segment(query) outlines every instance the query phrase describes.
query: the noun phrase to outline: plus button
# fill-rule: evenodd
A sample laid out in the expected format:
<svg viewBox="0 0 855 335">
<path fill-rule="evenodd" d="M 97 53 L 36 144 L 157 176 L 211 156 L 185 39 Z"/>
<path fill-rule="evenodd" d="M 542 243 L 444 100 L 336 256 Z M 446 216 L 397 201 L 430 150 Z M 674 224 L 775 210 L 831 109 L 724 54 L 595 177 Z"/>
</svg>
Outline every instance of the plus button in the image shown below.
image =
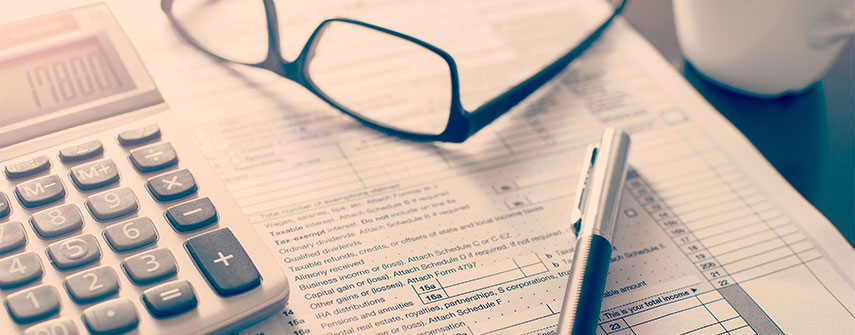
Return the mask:
<svg viewBox="0 0 855 335">
<path fill-rule="evenodd" d="M 222 252 L 218 252 L 218 254 L 219 258 L 213 260 L 214 263 L 223 263 L 224 265 L 228 267 L 230 265 L 229 264 L 228 260 L 234 257 L 232 254 L 227 255 L 223 255 L 223 253 Z"/>
</svg>

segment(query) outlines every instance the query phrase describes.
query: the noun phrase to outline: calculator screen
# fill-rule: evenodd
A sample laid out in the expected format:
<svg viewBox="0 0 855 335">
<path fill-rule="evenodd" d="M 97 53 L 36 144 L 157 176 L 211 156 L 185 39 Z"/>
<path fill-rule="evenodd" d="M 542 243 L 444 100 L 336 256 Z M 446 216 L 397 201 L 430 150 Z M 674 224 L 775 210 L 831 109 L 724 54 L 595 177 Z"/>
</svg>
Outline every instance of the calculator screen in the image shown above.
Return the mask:
<svg viewBox="0 0 855 335">
<path fill-rule="evenodd" d="M 0 102 L 2 102 L 0 117 L 0 127 L 35 116 L 45 114 L 130 90 L 135 88 L 135 84 L 130 78 L 127 70 L 119 59 L 109 43 L 100 43 L 108 39 L 100 39 L 95 36 L 90 36 L 73 42 L 53 47 L 8 60 L 0 63 Z"/>
</svg>

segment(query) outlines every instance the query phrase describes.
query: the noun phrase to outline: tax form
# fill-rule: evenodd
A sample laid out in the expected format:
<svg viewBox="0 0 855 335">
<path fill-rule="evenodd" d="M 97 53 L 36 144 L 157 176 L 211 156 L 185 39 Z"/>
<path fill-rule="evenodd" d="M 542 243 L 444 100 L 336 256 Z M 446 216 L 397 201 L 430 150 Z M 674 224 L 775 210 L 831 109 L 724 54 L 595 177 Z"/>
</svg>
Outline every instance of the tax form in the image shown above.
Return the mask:
<svg viewBox="0 0 855 335">
<path fill-rule="evenodd" d="M 292 289 L 288 307 L 278 315 L 238 333 L 243 334 L 554 334 L 575 242 L 570 226 L 571 202 L 585 147 L 607 126 L 621 126 L 632 135 L 631 167 L 622 201 L 598 334 L 843 334 L 855 330 L 855 253 L 826 219 L 791 188 L 735 128 L 723 118 L 627 23 L 619 19 L 597 45 L 532 97 L 463 144 L 409 143 L 371 131 L 319 102 L 301 88 L 269 73 L 215 63 L 177 38 L 152 2 L 110 3 L 141 54 L 166 99 L 193 135 L 288 275 Z M 439 37 L 462 31 L 488 34 L 476 43 L 439 43 L 457 58 L 462 53 L 464 94 L 474 104 L 529 71 L 521 68 L 503 80 L 480 80 L 504 71 L 500 65 L 515 61 L 536 64 L 541 54 L 525 56 L 531 31 L 524 19 L 555 22 L 594 20 L 606 11 L 597 1 L 573 8 L 554 1 L 472 1 L 491 10 L 476 22 L 445 16 L 446 29 L 425 32 Z M 381 19 L 398 1 L 344 1 L 325 5 Z M 492 56 L 484 67 L 466 56 L 486 51 Z M 535 35 L 567 47 L 572 37 Z M 428 1 L 412 1 L 413 12 L 432 7 Z M 285 15 L 296 22 L 308 12 L 296 9 Z"/>
</svg>

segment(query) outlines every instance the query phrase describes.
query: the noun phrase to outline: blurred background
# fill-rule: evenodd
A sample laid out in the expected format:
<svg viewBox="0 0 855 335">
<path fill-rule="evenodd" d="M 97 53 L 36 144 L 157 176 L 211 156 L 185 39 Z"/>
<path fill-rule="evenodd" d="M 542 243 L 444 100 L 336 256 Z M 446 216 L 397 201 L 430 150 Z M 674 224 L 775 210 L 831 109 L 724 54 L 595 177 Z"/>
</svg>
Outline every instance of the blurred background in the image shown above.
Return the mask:
<svg viewBox="0 0 855 335">
<path fill-rule="evenodd" d="M 855 50 L 851 41 L 845 46 L 843 52 L 818 84 L 801 94 L 768 99 L 750 97 L 724 89 L 706 80 L 686 61 L 681 52 L 676 34 L 671 0 L 647 0 L 643 1 L 630 1 L 624 17 L 661 52 L 716 109 L 740 130 L 795 189 L 834 224 L 851 245 L 855 245 L 855 131 L 855 66 Z"/>
</svg>

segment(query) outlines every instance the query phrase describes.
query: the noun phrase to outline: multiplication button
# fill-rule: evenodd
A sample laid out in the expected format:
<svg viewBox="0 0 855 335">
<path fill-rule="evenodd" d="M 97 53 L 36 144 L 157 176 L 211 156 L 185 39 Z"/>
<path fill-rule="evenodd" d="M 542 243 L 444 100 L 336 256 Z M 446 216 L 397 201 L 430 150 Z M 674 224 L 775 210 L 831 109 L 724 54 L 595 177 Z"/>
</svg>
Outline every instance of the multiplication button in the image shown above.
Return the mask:
<svg viewBox="0 0 855 335">
<path fill-rule="evenodd" d="M 202 228 L 214 223 L 218 220 L 217 212 L 209 198 L 205 197 L 194 200 L 171 207 L 167 209 L 166 214 L 168 220 L 175 229 L 180 232 L 186 232 Z"/>
<path fill-rule="evenodd" d="M 209 283 L 213 286 L 217 293 L 223 296 L 228 296 L 242 293 L 260 285 L 261 277 L 253 263 L 233 234 L 227 227 L 190 238 L 185 244 L 189 253 Z"/>
<path fill-rule="evenodd" d="M 146 186 L 157 201 L 164 202 L 175 200 L 191 195 L 197 191 L 197 186 L 194 178 L 190 172 L 186 169 L 180 170 L 151 178 L 146 182 Z"/>
<path fill-rule="evenodd" d="M 32 208 L 47 204 L 62 199 L 67 194 L 59 177 L 55 175 L 50 175 L 16 185 L 15 192 L 18 198 L 25 207 Z"/>
</svg>

